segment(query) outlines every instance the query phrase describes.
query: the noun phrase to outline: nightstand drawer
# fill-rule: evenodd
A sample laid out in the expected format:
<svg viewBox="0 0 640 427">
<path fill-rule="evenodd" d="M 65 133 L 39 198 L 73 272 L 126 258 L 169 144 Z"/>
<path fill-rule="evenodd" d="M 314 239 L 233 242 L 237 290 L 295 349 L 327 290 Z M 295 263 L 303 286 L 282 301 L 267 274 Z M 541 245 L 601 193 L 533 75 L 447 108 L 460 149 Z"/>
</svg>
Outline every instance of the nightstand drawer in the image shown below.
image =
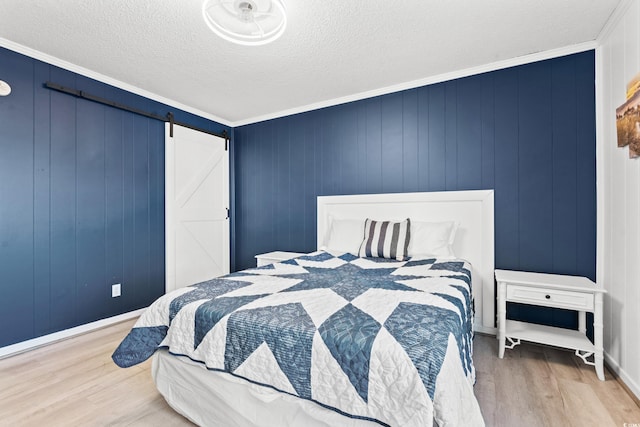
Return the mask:
<svg viewBox="0 0 640 427">
<path fill-rule="evenodd" d="M 510 285 L 507 289 L 507 293 L 506 297 L 507 301 L 538 305 L 582 311 L 593 311 L 594 305 L 594 298 L 593 293 L 573 292 L 552 289 L 539 289 L 529 286 Z"/>
</svg>

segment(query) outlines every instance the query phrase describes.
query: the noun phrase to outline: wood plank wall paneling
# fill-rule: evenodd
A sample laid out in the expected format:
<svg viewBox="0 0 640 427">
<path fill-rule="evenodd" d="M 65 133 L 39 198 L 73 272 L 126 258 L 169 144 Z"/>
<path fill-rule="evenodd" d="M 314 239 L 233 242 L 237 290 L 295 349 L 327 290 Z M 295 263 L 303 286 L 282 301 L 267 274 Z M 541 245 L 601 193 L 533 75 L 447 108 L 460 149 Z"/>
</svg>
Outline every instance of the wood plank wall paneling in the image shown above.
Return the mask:
<svg viewBox="0 0 640 427">
<path fill-rule="evenodd" d="M 23 188 L 31 195 L 34 188 L 33 173 L 34 149 L 32 144 L 7 143 L 10 141 L 34 141 L 34 112 L 32 100 L 34 95 L 34 89 L 30 81 L 23 81 L 21 76 L 33 76 L 33 65 L 22 62 L 18 57 L 3 58 L 3 79 L 12 84 L 12 95 L 19 100 L 12 107 L 6 102 L 0 103 L 0 127 L 3 135 L 0 162 L 0 218 L 2 225 L 0 232 L 0 259 L 2 263 L 3 281 L 2 279 L 3 296 L 0 300 L 0 322 L 2 334 L 9 340 L 18 341 L 22 335 L 19 329 L 7 328 L 3 325 L 23 324 L 25 328 L 34 329 L 34 288 L 24 289 L 20 277 L 27 277 L 29 281 L 33 282 L 34 255 L 33 251 L 34 229 L 34 202 L 32 196 L 16 204 L 12 197 L 16 188 Z M 30 126 L 17 127 L 11 125 L 22 121 L 29 122 Z"/>
<path fill-rule="evenodd" d="M 601 214 L 602 240 L 599 245 L 598 279 L 609 292 L 604 299 L 604 342 L 605 358 L 629 388 L 640 398 L 640 343 L 638 339 L 640 328 L 640 312 L 637 307 L 640 301 L 640 226 L 640 158 L 630 159 L 628 147 L 618 148 L 614 110 L 625 102 L 627 85 L 640 71 L 640 2 L 623 2 L 619 15 L 612 19 L 613 24 L 602 38 L 598 54 L 599 124 L 602 130 L 598 134 L 599 157 L 598 162 L 599 191 L 603 195 L 599 205 Z M 581 209 L 585 202 L 580 194 L 577 199 Z M 582 176 L 590 172 L 581 166 L 579 172 Z"/>
<path fill-rule="evenodd" d="M 240 127 L 235 129 L 236 211 L 235 269 L 254 266 L 254 254 L 275 250 L 310 251 L 315 249 L 315 205 L 317 196 L 338 194 L 482 189 L 495 188 L 496 267 L 588 276 L 595 280 L 596 208 L 595 172 L 595 53 L 590 51 L 483 74 Z M 560 326 L 573 326 L 576 322 L 575 313 L 554 310 L 533 312 L 521 306 L 512 306 L 509 311 L 513 316 Z"/>
<path fill-rule="evenodd" d="M 0 328 L 0 347 L 134 310 L 146 306 L 164 292 L 164 123 L 46 89 L 42 83 L 50 81 L 161 115 L 172 111 L 178 120 L 216 132 L 232 131 L 222 125 L 33 59 L 5 49 L 0 49 L 3 77 L 13 88 L 10 96 L 0 98 L 0 325 L 12 325 Z M 122 283 L 122 297 L 111 299 L 111 286 L 115 283 Z"/>
</svg>

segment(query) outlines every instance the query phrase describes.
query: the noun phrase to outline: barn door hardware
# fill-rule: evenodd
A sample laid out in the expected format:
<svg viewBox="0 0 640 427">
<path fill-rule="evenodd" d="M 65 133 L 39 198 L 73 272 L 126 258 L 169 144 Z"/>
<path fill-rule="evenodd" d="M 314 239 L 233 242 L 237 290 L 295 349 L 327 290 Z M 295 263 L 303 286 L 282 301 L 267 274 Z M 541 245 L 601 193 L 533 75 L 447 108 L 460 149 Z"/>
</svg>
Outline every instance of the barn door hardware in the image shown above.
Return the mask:
<svg viewBox="0 0 640 427">
<path fill-rule="evenodd" d="M 170 123 L 170 137 L 173 137 L 173 124 L 177 125 L 225 139 L 225 150 L 227 150 L 227 145 L 229 138 L 227 131 L 225 129 L 221 134 L 182 122 L 176 121 L 172 112 L 168 112 L 165 117 L 163 116 L 132 107 L 94 95 L 87 93 L 87 92 L 66 87 L 52 82 L 45 82 L 44 85 L 45 88 L 76 97 L 98 103 L 153 119 Z"/>
</svg>

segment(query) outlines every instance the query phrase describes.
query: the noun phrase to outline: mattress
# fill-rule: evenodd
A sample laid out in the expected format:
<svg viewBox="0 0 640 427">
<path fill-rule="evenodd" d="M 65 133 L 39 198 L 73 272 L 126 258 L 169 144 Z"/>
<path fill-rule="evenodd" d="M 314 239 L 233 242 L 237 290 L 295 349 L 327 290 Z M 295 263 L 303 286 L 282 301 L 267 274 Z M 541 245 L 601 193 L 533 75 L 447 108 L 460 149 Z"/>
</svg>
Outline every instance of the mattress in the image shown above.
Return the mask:
<svg viewBox="0 0 640 427">
<path fill-rule="evenodd" d="M 203 364 L 192 361 L 187 357 L 172 355 L 164 348 L 155 353 L 152 360 L 152 376 L 159 391 L 171 407 L 197 425 L 209 427 L 263 427 L 286 426 L 323 427 L 368 427 L 379 426 L 376 422 L 351 418 L 307 400 L 295 397 L 223 372 L 207 370 Z"/>
</svg>

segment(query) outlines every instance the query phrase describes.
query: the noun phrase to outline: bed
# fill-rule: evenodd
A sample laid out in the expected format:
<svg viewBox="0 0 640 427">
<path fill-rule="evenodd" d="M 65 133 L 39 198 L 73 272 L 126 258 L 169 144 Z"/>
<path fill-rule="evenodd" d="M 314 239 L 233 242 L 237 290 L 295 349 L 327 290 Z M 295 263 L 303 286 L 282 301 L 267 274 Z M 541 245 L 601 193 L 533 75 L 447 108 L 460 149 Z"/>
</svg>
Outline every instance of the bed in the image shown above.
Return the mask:
<svg viewBox="0 0 640 427">
<path fill-rule="evenodd" d="M 235 273 L 171 292 L 155 301 L 145 312 L 112 356 L 117 365 L 128 368 L 153 356 L 152 374 L 159 391 L 173 408 L 197 424 L 221 426 L 338 426 L 485 425 L 472 389 L 476 377 L 472 359 L 472 331 L 494 331 L 493 234 L 493 191 L 479 191 L 318 197 L 318 251 L 291 260 Z"/>
</svg>

